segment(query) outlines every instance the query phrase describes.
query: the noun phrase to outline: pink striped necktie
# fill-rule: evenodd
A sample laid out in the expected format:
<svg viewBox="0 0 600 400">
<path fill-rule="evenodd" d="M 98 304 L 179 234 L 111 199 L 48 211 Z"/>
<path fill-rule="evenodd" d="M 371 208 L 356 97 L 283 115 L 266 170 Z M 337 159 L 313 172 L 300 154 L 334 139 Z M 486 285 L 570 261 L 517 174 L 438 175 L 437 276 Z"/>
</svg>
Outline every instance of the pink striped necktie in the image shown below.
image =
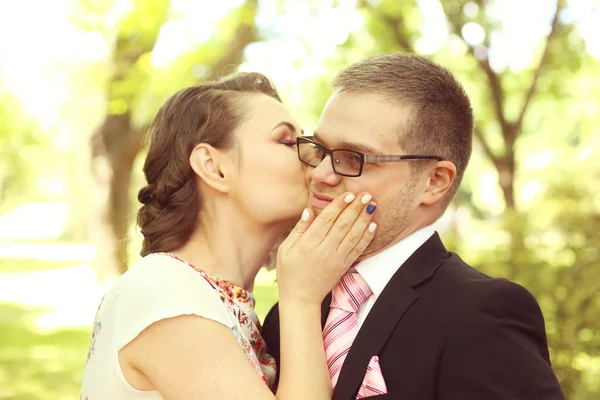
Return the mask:
<svg viewBox="0 0 600 400">
<path fill-rule="evenodd" d="M 333 388 L 335 389 L 343 363 L 358 332 L 358 319 L 356 313 L 361 305 L 372 295 L 372 291 L 364 279 L 357 273 L 347 273 L 342 278 L 332 293 L 332 301 L 330 306 L 330 310 L 323 333 L 323 337 L 329 372 Z"/>
</svg>

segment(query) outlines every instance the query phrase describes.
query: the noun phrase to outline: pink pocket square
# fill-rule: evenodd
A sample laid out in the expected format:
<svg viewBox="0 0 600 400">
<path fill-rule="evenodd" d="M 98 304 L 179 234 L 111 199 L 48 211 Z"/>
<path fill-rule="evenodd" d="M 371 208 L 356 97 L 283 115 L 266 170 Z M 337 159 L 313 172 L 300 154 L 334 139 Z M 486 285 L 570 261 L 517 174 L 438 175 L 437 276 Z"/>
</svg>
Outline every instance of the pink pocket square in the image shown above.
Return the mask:
<svg viewBox="0 0 600 400">
<path fill-rule="evenodd" d="M 357 399 L 361 399 L 367 397 L 387 394 L 387 389 L 379 362 L 379 356 L 373 356 L 368 365 L 366 373 L 357 395 Z"/>
</svg>

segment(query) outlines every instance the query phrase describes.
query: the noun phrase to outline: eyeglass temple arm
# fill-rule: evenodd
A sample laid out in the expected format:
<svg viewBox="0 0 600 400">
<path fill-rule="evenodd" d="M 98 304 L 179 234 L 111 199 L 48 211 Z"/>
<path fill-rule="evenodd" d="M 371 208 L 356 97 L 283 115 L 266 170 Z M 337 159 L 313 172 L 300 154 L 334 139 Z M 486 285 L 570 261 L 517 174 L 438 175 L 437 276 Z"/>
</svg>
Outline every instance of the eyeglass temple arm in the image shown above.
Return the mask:
<svg viewBox="0 0 600 400">
<path fill-rule="evenodd" d="M 376 163 L 395 162 L 399 162 L 417 160 L 435 160 L 439 161 L 443 160 L 442 157 L 437 156 L 421 155 L 364 155 L 364 163 Z"/>
</svg>

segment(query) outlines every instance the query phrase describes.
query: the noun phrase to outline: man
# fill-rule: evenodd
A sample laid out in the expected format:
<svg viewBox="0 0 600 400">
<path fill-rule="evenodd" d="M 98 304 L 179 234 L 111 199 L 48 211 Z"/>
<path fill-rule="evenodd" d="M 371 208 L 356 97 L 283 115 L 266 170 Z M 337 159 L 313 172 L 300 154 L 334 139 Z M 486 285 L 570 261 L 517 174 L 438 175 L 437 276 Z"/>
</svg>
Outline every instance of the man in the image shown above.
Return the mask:
<svg viewBox="0 0 600 400">
<path fill-rule="evenodd" d="M 306 165 L 311 207 L 317 214 L 336 196 L 346 191 L 372 193 L 377 206 L 378 231 L 371 245 L 323 304 L 324 341 L 335 400 L 344 400 L 381 395 L 373 398 L 458 400 L 473 399 L 495 400 L 503 399 L 544 400 L 564 398 L 550 364 L 543 317 L 537 302 L 525 288 L 504 279 L 493 279 L 472 268 L 456 255 L 447 251 L 431 225 L 443 214 L 457 191 L 470 157 L 472 146 L 473 116 L 469 100 L 462 87 L 447 70 L 422 57 L 402 54 L 384 54 L 364 59 L 343 71 L 333 80 L 334 93 L 326 105 L 313 137 L 298 140 L 299 157 Z M 270 353 L 279 358 L 278 310 L 276 305 L 266 318 L 263 333 Z"/>
</svg>

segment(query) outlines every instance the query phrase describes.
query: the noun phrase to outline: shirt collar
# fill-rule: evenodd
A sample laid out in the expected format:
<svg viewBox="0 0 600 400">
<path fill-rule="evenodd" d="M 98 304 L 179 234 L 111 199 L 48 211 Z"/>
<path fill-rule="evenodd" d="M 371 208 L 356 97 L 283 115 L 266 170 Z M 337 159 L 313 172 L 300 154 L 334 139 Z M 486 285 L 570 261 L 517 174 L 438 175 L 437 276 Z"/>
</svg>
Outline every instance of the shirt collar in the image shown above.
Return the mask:
<svg viewBox="0 0 600 400">
<path fill-rule="evenodd" d="M 364 260 L 358 263 L 354 268 L 365 280 L 373 292 L 375 299 L 381 294 L 385 287 L 392 277 L 411 255 L 429 239 L 435 233 L 434 226 L 430 225 L 413 233 L 382 252 Z"/>
</svg>

